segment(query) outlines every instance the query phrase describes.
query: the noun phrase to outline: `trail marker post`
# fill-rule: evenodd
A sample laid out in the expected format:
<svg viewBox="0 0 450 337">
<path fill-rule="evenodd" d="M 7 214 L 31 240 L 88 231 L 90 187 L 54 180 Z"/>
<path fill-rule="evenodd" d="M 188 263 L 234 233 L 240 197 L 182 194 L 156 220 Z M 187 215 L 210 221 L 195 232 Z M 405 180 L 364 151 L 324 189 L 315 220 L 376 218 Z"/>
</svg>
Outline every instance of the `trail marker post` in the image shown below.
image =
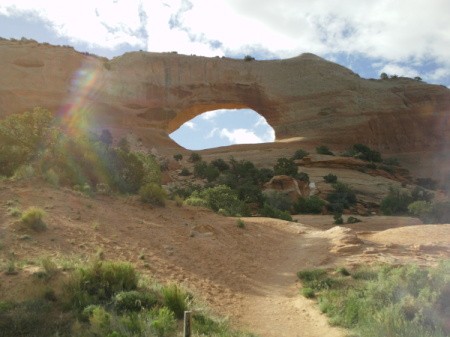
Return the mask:
<svg viewBox="0 0 450 337">
<path fill-rule="evenodd" d="M 192 315 L 191 311 L 185 311 L 184 314 L 184 322 L 183 337 L 191 337 L 191 313 Z"/>
</svg>

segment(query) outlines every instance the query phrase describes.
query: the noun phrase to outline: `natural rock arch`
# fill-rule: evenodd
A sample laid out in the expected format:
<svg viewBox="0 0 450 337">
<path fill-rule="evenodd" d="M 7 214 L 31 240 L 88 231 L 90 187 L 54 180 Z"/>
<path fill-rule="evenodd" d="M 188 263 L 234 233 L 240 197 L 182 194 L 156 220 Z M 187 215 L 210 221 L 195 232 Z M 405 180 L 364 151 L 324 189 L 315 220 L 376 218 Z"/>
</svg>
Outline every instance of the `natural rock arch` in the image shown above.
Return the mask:
<svg viewBox="0 0 450 337">
<path fill-rule="evenodd" d="M 174 145 L 167 135 L 189 119 L 205 111 L 218 108 L 250 108 L 260 113 L 274 129 L 278 140 L 301 136 L 310 141 L 336 147 L 345 147 L 355 143 L 364 143 L 381 151 L 428 150 L 447 146 L 450 142 L 450 91 L 444 87 L 404 78 L 393 80 L 364 80 L 350 70 L 311 54 L 303 54 L 292 59 L 267 61 L 249 61 L 224 58 L 211 58 L 162 53 L 133 52 L 110 60 L 80 53 L 70 48 L 49 46 L 32 42 L 24 43 L 0 40 L 0 103 L 0 116 L 41 106 L 57 111 L 74 108 L 83 109 L 96 118 L 96 128 L 109 127 L 115 132 L 133 131 L 148 144 Z M 23 66 L 32 62 L 40 67 Z M 86 81 L 75 81 L 84 74 Z"/>
</svg>

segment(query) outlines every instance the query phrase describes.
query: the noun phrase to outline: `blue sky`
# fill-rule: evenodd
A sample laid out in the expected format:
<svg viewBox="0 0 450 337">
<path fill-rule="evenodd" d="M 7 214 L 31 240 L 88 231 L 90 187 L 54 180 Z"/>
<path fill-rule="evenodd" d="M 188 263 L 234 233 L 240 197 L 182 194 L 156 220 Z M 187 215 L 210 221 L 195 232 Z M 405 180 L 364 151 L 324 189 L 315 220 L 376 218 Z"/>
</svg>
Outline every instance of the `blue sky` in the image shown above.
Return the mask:
<svg viewBox="0 0 450 337">
<path fill-rule="evenodd" d="M 41 42 L 74 46 L 77 50 L 86 51 L 111 58 L 132 50 L 144 50 L 157 52 L 176 51 L 182 54 L 192 54 L 208 56 L 223 56 L 241 58 L 248 53 L 258 59 L 272 59 L 293 57 L 305 52 L 310 52 L 348 67 L 364 78 L 378 78 L 381 72 L 412 77 L 419 76 L 428 82 L 450 86 L 450 0 L 411 0 L 407 1 L 389 0 L 315 0 L 255 0 L 82 0 L 69 2 L 48 0 L 2 0 L 0 4 L 0 36 L 7 38 L 31 38 Z M 273 139 L 273 131 L 268 125 L 264 127 L 260 116 L 250 110 L 209 113 L 192 120 L 174 133 L 173 138 L 183 146 L 194 149 L 240 143 L 269 141 Z"/>
</svg>

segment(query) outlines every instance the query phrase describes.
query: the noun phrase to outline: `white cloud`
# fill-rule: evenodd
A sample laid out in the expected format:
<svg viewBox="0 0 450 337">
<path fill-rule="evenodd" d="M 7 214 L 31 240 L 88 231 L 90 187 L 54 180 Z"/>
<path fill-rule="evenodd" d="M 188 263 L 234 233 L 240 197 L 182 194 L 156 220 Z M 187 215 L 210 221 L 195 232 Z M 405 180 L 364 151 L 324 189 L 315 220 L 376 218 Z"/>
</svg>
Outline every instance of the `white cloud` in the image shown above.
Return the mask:
<svg viewBox="0 0 450 337">
<path fill-rule="evenodd" d="M 402 66 L 401 70 L 412 74 L 413 69 L 431 61 L 437 65 L 431 71 L 442 68 L 430 77 L 448 76 L 450 66 L 450 21 L 447 16 L 450 11 L 450 0 L 429 0 L 425 5 L 423 0 L 409 0 L 406 7 L 403 1 L 381 0 L 376 1 L 346 0 L 337 1 L 321 0 L 261 0 L 257 2 L 237 0 L 174 0 L 154 1 L 136 0 L 83 0 L 72 2 L 45 0 L 1 0 L 0 13 L 8 16 L 33 14 L 43 19 L 61 36 L 66 37 L 72 42 L 80 41 L 90 45 L 113 49 L 124 43 L 140 48 L 146 47 L 151 51 L 176 51 L 180 53 L 210 56 L 241 53 L 266 52 L 282 58 L 295 56 L 303 52 L 312 52 L 329 58 L 339 54 L 358 55 L 378 60 L 383 64 L 396 65 L 408 63 L 409 69 Z"/>
<path fill-rule="evenodd" d="M 261 143 L 265 142 L 262 138 L 258 137 L 254 132 L 254 131 L 247 129 L 235 129 L 230 131 L 226 128 L 225 128 L 220 131 L 220 137 L 223 138 L 227 138 L 230 142 L 232 144 L 250 144 Z"/>
<path fill-rule="evenodd" d="M 189 122 L 184 123 L 184 127 L 185 126 L 193 130 L 194 129 L 196 128 L 196 124 L 191 121 L 187 121 Z"/>
<path fill-rule="evenodd" d="M 143 24 L 138 0 L 127 0 L 109 1 L 105 0 L 68 2 L 62 1 L 43 0 L 38 2 L 31 0 L 16 1 L 12 0 L 2 0 L 2 4 L 0 4 L 0 13 L 9 16 L 26 16 L 31 14 L 40 18 L 47 22 L 48 26 L 54 30 L 60 36 L 67 37 L 69 41 L 76 42 L 83 42 L 93 46 L 101 46 L 107 48 L 114 48 L 122 44 L 127 43 L 133 46 L 145 46 L 146 41 L 142 41 L 142 33 L 141 29 Z"/>
<path fill-rule="evenodd" d="M 205 137 L 205 139 L 209 139 L 214 137 L 219 130 L 219 128 L 213 128 Z"/>
</svg>

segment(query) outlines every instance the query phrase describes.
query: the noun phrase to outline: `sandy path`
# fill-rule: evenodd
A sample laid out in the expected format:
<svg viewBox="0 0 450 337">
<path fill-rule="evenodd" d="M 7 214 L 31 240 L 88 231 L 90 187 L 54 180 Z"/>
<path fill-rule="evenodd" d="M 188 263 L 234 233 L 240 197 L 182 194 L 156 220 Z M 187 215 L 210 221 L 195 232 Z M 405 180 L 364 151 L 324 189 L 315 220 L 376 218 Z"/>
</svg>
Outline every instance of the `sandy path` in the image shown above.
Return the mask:
<svg viewBox="0 0 450 337">
<path fill-rule="evenodd" d="M 312 337 L 327 336 L 336 337 L 345 336 L 344 330 L 332 327 L 327 323 L 327 319 L 319 310 L 316 303 L 303 297 L 299 293 L 300 285 L 295 274 L 299 269 L 327 264 L 329 257 L 327 240 L 310 237 L 306 234 L 298 234 L 299 226 L 293 225 L 285 229 L 292 232 L 292 236 L 286 240 L 270 258 L 267 262 L 266 269 L 260 269 L 260 272 L 254 275 L 253 291 L 248 292 L 243 296 L 240 313 L 238 319 L 243 326 L 262 337 Z"/>
</svg>

